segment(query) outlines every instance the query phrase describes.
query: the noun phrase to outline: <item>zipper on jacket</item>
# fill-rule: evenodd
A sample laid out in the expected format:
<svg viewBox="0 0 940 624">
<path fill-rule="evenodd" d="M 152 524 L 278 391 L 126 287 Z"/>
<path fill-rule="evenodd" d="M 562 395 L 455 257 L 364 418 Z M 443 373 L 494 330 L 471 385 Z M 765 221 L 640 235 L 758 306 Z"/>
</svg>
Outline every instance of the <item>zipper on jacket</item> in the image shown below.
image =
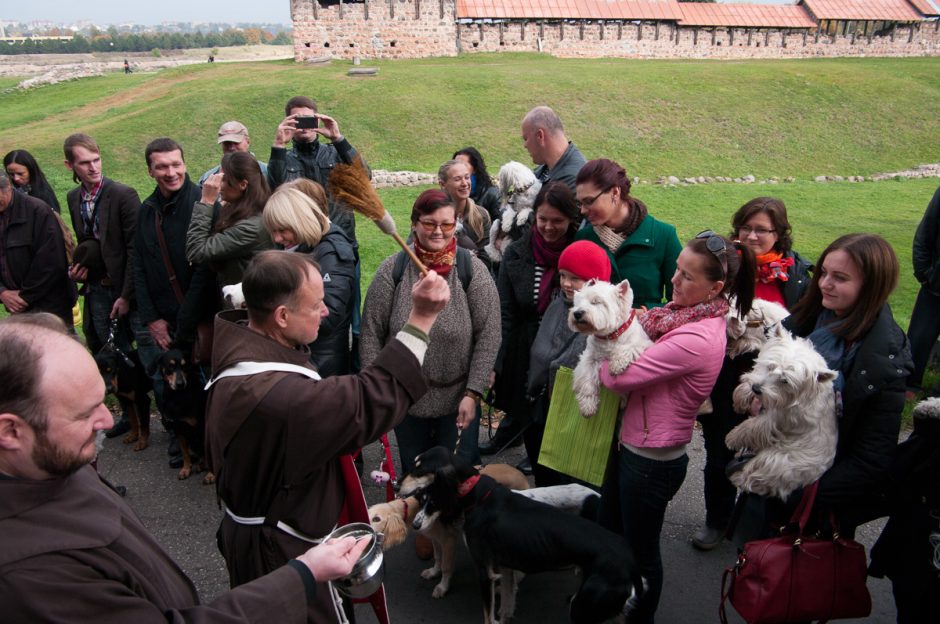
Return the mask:
<svg viewBox="0 0 940 624">
<path fill-rule="evenodd" d="M 644 442 L 648 439 L 649 431 L 647 413 L 645 402 L 645 394 L 641 398 L 643 417 L 643 422 Z"/>
</svg>

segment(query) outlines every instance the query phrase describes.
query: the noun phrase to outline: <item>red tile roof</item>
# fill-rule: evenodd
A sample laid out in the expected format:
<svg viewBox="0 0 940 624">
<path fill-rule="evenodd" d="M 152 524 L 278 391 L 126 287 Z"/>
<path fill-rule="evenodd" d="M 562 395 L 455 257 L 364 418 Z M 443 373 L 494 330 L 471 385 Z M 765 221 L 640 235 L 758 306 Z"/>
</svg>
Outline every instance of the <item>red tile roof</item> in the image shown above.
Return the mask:
<svg viewBox="0 0 940 624">
<path fill-rule="evenodd" d="M 940 16 L 940 0 L 909 0 L 914 7 L 922 14 L 925 16 Z"/>
<path fill-rule="evenodd" d="M 715 26 L 773 28 L 815 28 L 817 24 L 802 6 L 790 5 L 723 4 L 689 2 L 680 4 L 683 16 L 680 23 L 684 26 Z"/>
<path fill-rule="evenodd" d="M 480 19 L 484 18 L 503 19 L 569 19 L 648 20 L 677 21 L 683 18 L 679 3 L 675 0 L 457 0 L 457 19 Z"/>
<path fill-rule="evenodd" d="M 806 6 L 818 20 L 854 20 L 873 21 L 877 20 L 892 21 L 922 21 L 922 16 L 905 0 L 802 0 L 802 4 Z"/>
</svg>

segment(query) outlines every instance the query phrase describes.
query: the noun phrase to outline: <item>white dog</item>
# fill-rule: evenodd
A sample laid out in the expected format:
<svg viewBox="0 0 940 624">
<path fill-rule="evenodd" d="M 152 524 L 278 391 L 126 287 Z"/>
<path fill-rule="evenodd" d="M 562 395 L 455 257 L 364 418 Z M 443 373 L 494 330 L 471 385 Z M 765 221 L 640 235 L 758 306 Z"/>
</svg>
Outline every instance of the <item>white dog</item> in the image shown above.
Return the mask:
<svg viewBox="0 0 940 624">
<path fill-rule="evenodd" d="M 837 420 L 833 382 L 837 377 L 807 339 L 792 337 L 778 324 L 773 336 L 760 351 L 752 371 L 743 375 L 733 394 L 734 409 L 742 413 L 748 412 L 756 398 L 760 403 L 760 411 L 733 429 L 725 438 L 728 449 L 750 451 L 755 455 L 729 477 L 732 483 L 743 490 L 760 495 L 786 498 L 792 491 L 816 481 L 833 463 L 837 442 Z"/>
<path fill-rule="evenodd" d="M 738 317 L 733 298 L 726 317 L 727 325 L 727 356 L 734 358 L 741 354 L 759 350 L 773 334 L 772 328 L 789 315 L 788 310 L 779 304 L 761 299 L 754 299 L 751 309 L 743 320 Z"/>
<path fill-rule="evenodd" d="M 500 262 L 505 248 L 521 236 L 523 227 L 529 222 L 535 208 L 534 202 L 541 185 L 530 168 L 516 161 L 510 161 L 501 167 L 498 177 L 498 183 L 501 194 L 500 216 L 493 221 L 490 230 L 490 243 L 484 248 L 493 262 Z"/>
<path fill-rule="evenodd" d="M 241 283 L 227 285 L 222 288 L 223 299 L 229 304 L 232 309 L 241 309 L 246 307 L 245 300 L 242 289 Z"/>
<path fill-rule="evenodd" d="M 601 362 L 608 359 L 610 373 L 614 375 L 621 373 L 653 343 L 635 317 L 633 306 L 633 291 L 626 279 L 618 285 L 591 280 L 575 296 L 568 320 L 569 326 L 573 331 L 589 334 L 586 349 L 581 355 L 573 375 L 573 388 L 583 417 L 591 417 L 597 412 L 599 401 L 599 371 Z"/>
</svg>

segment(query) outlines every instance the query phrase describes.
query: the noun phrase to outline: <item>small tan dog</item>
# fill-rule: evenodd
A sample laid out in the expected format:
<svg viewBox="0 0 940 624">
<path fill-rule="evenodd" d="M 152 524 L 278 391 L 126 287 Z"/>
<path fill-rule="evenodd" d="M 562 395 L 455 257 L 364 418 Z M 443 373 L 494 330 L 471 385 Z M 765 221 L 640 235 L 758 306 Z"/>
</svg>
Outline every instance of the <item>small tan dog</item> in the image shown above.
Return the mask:
<svg viewBox="0 0 940 624">
<path fill-rule="evenodd" d="M 404 542 L 419 510 L 421 505 L 417 497 L 409 495 L 422 488 L 420 484 L 406 476 L 402 482 L 400 491 L 406 496 L 389 502 L 372 505 L 368 511 L 371 525 L 379 533 L 384 535 L 383 550 L 388 550 Z M 417 532 L 427 537 L 432 543 L 434 550 L 434 564 L 420 573 L 423 579 L 433 579 L 440 575 L 441 579 L 432 591 L 432 597 L 441 598 L 447 593 L 455 565 L 457 544 L 463 536 L 462 522 L 450 523 L 432 521 L 423 524 Z M 523 473 L 508 464 L 490 464 L 483 467 L 480 472 L 489 476 L 509 489 L 525 490 L 529 488 L 529 482 Z"/>
</svg>

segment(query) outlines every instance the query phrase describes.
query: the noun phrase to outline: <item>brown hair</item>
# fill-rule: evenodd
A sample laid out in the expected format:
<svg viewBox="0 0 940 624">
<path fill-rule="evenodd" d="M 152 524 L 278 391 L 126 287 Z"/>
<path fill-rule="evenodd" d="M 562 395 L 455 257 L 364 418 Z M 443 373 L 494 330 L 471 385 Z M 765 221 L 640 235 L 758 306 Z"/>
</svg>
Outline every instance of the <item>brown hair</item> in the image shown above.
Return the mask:
<svg viewBox="0 0 940 624">
<path fill-rule="evenodd" d="M 241 198 L 237 201 L 224 205 L 221 210 L 217 221 L 213 227 L 213 232 L 220 232 L 243 220 L 262 213 L 265 204 L 270 196 L 270 192 L 266 178 L 262 173 L 259 165 L 254 156 L 246 152 L 230 152 L 223 157 L 221 163 L 221 169 L 227 179 L 247 182 L 247 186 Z"/>
<path fill-rule="evenodd" d="M 612 160 L 602 158 L 589 161 L 579 170 L 576 179 L 576 184 L 590 183 L 605 192 L 615 187 L 620 189 L 621 200 L 627 203 L 632 213 L 635 208 L 641 207 L 645 212 L 647 208 L 643 202 L 629 195 L 631 188 L 631 182 L 624 168 Z"/>
<path fill-rule="evenodd" d="M 309 197 L 327 214 L 329 205 L 326 192 L 323 186 L 317 182 L 309 179 L 301 177 L 284 183 L 281 187 L 295 188 Z"/>
<path fill-rule="evenodd" d="M 551 181 L 542 186 L 536 196 L 533 207 L 537 215 L 538 208 L 544 204 L 554 208 L 571 221 L 568 231 L 569 236 L 573 236 L 580 226 L 580 214 L 575 197 L 568 185 L 559 181 Z"/>
<path fill-rule="evenodd" d="M 242 287 L 249 318 L 254 323 L 263 323 L 281 305 L 292 308 L 301 287 L 305 282 L 310 267 L 319 270 L 319 266 L 309 255 L 278 250 L 267 250 L 256 255 L 250 262 L 243 275 Z"/>
<path fill-rule="evenodd" d="M 817 264 L 818 268 L 806 292 L 792 310 L 796 326 L 800 328 L 809 327 L 823 310 L 821 293 L 819 282 L 825 271 L 823 267 L 826 257 L 834 251 L 843 250 L 851 259 L 861 273 L 865 295 L 859 297 L 854 306 L 840 322 L 832 326 L 833 333 L 851 342 L 861 339 L 872 327 L 886 302 L 898 283 L 900 270 L 898 259 L 891 245 L 878 234 L 855 233 L 842 236 L 831 243 L 822 253 Z"/>
<path fill-rule="evenodd" d="M 63 145 L 64 156 L 70 163 L 74 162 L 74 147 L 81 147 L 95 153 L 100 154 L 100 149 L 94 138 L 87 134 L 83 133 L 74 133 L 66 138 Z"/>
<path fill-rule="evenodd" d="M 787 217 L 787 212 L 784 202 L 780 199 L 768 197 L 758 197 L 749 201 L 736 211 L 732 219 L 732 238 L 739 238 L 739 231 L 755 214 L 766 214 L 770 219 L 777 237 L 774 247 L 776 251 L 784 254 L 790 251 L 792 247 L 791 227 Z"/>
<path fill-rule="evenodd" d="M 687 243 L 686 248 L 705 259 L 704 269 L 706 277 L 712 281 L 725 281 L 721 293 L 727 297 L 735 297 L 735 308 L 742 320 L 750 310 L 754 299 L 756 276 L 756 265 L 753 251 L 746 245 L 738 241 L 733 241 L 713 232 L 706 231 L 701 233 Z M 711 251 L 708 245 L 711 238 L 721 239 L 725 247 L 720 251 Z"/>
<path fill-rule="evenodd" d="M 288 116 L 292 114 L 292 110 L 296 108 L 309 108 L 318 113 L 317 104 L 310 98 L 306 96 L 294 96 L 288 100 L 285 106 L 285 116 Z"/>
</svg>

